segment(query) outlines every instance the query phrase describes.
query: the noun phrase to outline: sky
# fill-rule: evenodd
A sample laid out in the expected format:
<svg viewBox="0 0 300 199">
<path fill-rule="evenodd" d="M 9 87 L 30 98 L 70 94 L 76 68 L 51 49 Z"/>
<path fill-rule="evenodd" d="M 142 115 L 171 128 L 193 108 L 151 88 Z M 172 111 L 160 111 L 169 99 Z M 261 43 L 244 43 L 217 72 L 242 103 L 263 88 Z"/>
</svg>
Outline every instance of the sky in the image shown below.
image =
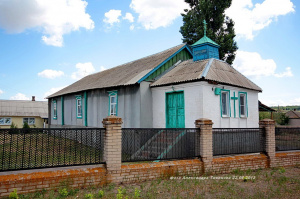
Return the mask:
<svg viewBox="0 0 300 199">
<path fill-rule="evenodd" d="M 87 75 L 138 59 L 173 47 L 182 43 L 182 37 L 179 30 L 183 23 L 181 13 L 189 6 L 182 0 L 51 0 L 0 0 L 0 99 L 23 100 L 31 100 L 31 96 L 36 96 L 36 100 L 46 100 L 45 97 L 69 85 Z M 233 66 L 235 68 L 263 89 L 259 96 L 260 101 L 268 106 L 287 105 L 300 105 L 300 53 L 299 46 L 300 42 L 299 13 L 300 2 L 295 0 L 233 0 L 230 8 L 225 11 L 226 15 L 233 19 L 235 23 L 236 41 L 239 47 Z"/>
</svg>

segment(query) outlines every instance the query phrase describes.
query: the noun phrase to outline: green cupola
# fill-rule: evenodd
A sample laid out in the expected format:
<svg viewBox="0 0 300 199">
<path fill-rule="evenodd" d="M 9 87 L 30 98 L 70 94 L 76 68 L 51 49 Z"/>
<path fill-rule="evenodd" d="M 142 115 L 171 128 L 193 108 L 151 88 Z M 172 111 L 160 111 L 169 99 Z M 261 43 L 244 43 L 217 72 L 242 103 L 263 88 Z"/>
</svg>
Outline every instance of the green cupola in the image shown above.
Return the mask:
<svg viewBox="0 0 300 199">
<path fill-rule="evenodd" d="M 193 50 L 193 61 L 195 61 L 213 58 L 219 59 L 219 50 L 218 50 L 220 46 L 216 43 L 206 36 L 206 22 L 205 20 L 203 21 L 204 25 L 204 35 L 202 38 L 192 45 L 191 46 Z"/>
</svg>

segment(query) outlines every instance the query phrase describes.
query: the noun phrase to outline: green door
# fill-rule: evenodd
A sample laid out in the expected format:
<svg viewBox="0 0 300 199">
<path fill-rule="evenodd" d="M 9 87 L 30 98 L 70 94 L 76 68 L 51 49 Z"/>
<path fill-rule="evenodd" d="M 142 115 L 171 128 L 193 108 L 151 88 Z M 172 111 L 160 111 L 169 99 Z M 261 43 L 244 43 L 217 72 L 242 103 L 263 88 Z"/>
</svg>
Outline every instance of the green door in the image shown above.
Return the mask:
<svg viewBox="0 0 300 199">
<path fill-rule="evenodd" d="M 166 93 L 166 127 L 169 128 L 184 128 L 185 126 L 184 99 L 184 95 L 183 91 L 181 92 Z"/>
</svg>

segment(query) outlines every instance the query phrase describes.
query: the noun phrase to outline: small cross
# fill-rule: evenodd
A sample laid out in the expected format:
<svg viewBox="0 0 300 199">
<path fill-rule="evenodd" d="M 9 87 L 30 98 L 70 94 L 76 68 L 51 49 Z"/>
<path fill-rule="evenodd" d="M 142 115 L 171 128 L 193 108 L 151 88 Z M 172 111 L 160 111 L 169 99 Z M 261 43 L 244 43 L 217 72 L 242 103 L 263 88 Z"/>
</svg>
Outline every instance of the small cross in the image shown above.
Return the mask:
<svg viewBox="0 0 300 199">
<path fill-rule="evenodd" d="M 235 97 L 235 91 L 234 93 L 234 97 L 231 97 L 232 100 L 234 100 L 234 119 L 236 116 L 236 112 L 235 105 L 235 101 L 238 100 L 238 97 Z"/>
<path fill-rule="evenodd" d="M 204 28 L 204 36 L 206 36 L 206 31 L 207 27 L 206 26 L 207 24 L 205 19 L 203 20 Z"/>
</svg>

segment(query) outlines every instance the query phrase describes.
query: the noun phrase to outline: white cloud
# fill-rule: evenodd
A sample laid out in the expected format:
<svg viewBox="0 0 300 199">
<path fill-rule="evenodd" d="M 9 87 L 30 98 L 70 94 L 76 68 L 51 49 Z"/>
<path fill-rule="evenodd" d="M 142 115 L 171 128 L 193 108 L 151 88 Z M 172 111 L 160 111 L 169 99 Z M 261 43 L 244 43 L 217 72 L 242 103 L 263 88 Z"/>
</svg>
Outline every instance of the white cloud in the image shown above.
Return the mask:
<svg viewBox="0 0 300 199">
<path fill-rule="evenodd" d="M 86 7 L 88 3 L 83 0 L 10 0 L 5 0 L 0 2 L 0 26 L 9 33 L 20 33 L 28 29 L 34 28 L 43 32 L 42 40 L 48 45 L 59 46 L 63 46 L 63 35 L 75 31 L 79 30 L 79 28 L 84 28 L 89 30 L 94 28 L 94 22 L 91 20 L 90 15 L 85 12 Z"/>
<path fill-rule="evenodd" d="M 134 22 L 134 18 L 132 14 L 130 13 L 126 13 L 125 17 L 122 18 L 126 20 L 127 20 L 132 23 Z"/>
<path fill-rule="evenodd" d="M 130 26 L 130 30 L 134 30 L 135 26 L 133 24 Z"/>
<path fill-rule="evenodd" d="M 0 95 L 4 93 L 5 92 L 0 89 Z"/>
<path fill-rule="evenodd" d="M 246 76 L 260 77 L 265 76 L 286 77 L 294 76 L 293 75 L 290 67 L 287 67 L 285 72 L 281 73 L 276 73 L 276 70 L 277 66 L 274 60 L 272 59 L 263 59 L 258 52 L 249 52 L 238 50 L 236 56 L 233 66 L 243 74 Z"/>
<path fill-rule="evenodd" d="M 30 100 L 30 98 L 28 97 L 25 96 L 27 95 L 20 93 L 18 93 L 14 96 L 10 97 L 10 100 Z"/>
<path fill-rule="evenodd" d="M 77 71 L 73 73 L 72 72 L 71 78 L 77 80 L 82 78 L 96 71 L 95 70 L 95 69 L 91 62 L 86 62 L 88 63 L 77 63 L 76 65 Z"/>
<path fill-rule="evenodd" d="M 44 94 L 44 98 L 47 98 L 45 97 L 49 96 L 54 93 L 66 87 L 67 86 L 62 86 L 64 87 L 60 87 L 52 88 Z"/>
<path fill-rule="evenodd" d="M 55 79 L 53 78 L 59 77 L 64 75 L 64 72 L 63 71 L 59 71 L 48 69 L 47 69 L 43 71 L 39 73 L 38 72 L 38 76 L 50 79 Z"/>
<path fill-rule="evenodd" d="M 271 22 L 276 21 L 278 16 L 282 16 L 295 11 L 293 3 L 289 0 L 264 0 L 261 4 L 257 3 L 258 4 L 253 5 L 252 0 L 233 0 L 230 8 L 226 10 L 226 14 L 234 20 L 235 24 L 235 28 L 236 34 L 240 37 L 244 37 L 247 39 L 253 39 L 255 32 L 260 30 L 268 26 Z"/>
<path fill-rule="evenodd" d="M 149 30 L 150 29 L 156 29 L 160 27 L 165 27 L 171 24 L 176 18 L 181 16 L 180 13 L 182 13 L 184 9 L 189 8 L 188 4 L 181 0 L 132 0 L 130 6 L 135 12 L 139 14 L 138 21 L 139 22 L 143 25 L 145 29 Z"/>
<path fill-rule="evenodd" d="M 115 10 L 113 9 L 105 13 L 105 17 L 103 21 L 106 23 L 110 24 L 111 26 L 115 23 L 119 23 L 120 21 L 120 19 L 119 19 L 121 16 L 121 10 Z"/>
<path fill-rule="evenodd" d="M 100 72 L 106 70 L 108 69 L 103 66 L 100 67 Z"/>
<path fill-rule="evenodd" d="M 271 99 L 271 101 L 268 97 L 268 99 L 260 99 L 262 102 L 263 103 L 267 105 L 268 106 L 285 106 L 300 105 L 300 98 L 296 98 L 288 100 L 284 100 L 279 98 L 280 99 L 276 98 L 278 99 Z"/>
</svg>

